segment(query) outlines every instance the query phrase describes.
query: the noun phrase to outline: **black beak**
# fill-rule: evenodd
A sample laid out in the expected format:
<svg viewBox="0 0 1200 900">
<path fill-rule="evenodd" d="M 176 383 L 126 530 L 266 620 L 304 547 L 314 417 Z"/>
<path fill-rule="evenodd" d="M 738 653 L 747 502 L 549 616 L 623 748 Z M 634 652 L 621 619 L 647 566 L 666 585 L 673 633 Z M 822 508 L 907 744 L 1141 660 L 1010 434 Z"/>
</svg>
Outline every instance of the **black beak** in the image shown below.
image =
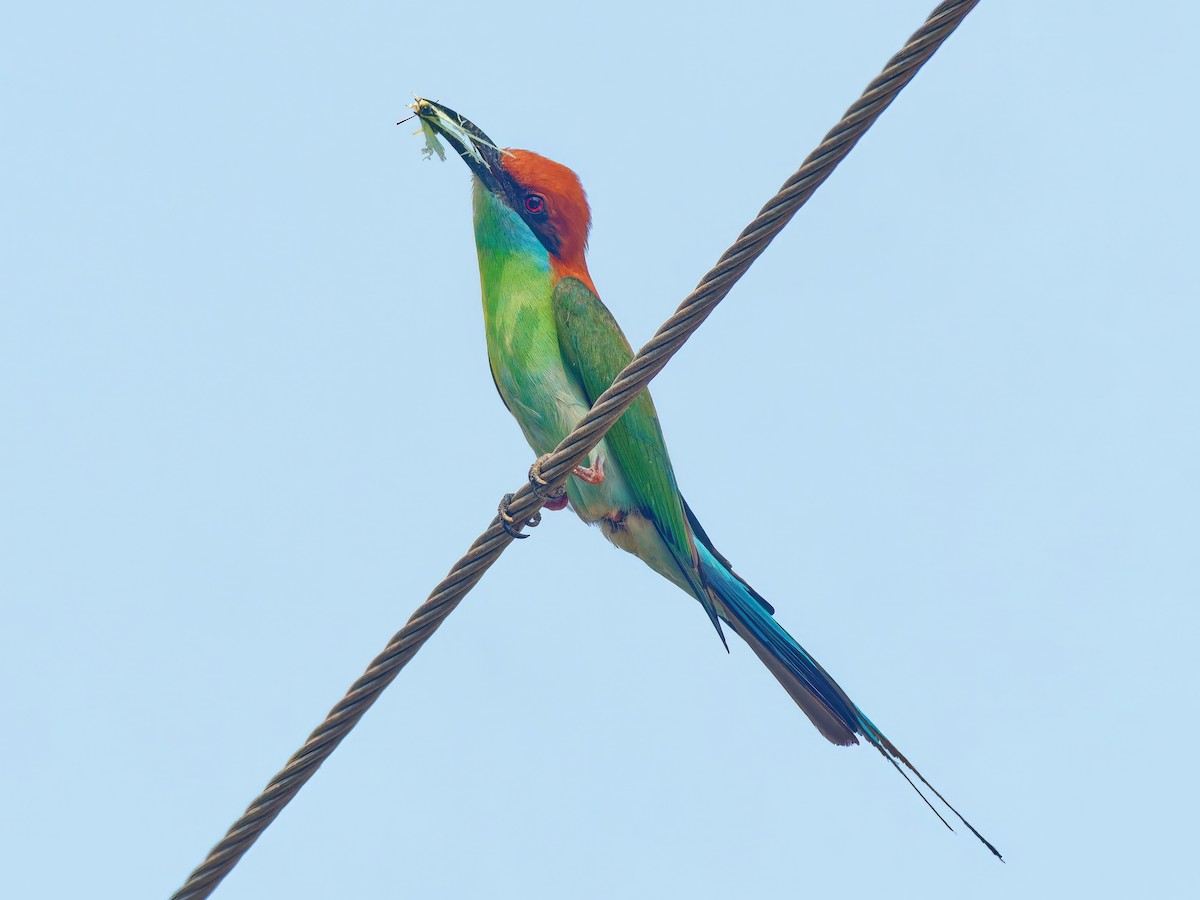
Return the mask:
<svg viewBox="0 0 1200 900">
<path fill-rule="evenodd" d="M 484 132 L 467 119 L 448 107 L 423 98 L 416 98 L 411 107 L 423 124 L 450 143 L 488 190 L 498 196 L 504 196 L 509 182 L 500 164 L 502 152 Z"/>
</svg>

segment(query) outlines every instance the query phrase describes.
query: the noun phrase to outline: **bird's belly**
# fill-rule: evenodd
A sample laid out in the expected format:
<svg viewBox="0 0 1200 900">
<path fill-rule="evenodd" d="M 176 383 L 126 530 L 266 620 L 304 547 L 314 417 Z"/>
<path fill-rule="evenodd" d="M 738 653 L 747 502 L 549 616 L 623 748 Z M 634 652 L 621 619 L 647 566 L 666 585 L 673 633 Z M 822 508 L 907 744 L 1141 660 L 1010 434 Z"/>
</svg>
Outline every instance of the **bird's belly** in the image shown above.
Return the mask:
<svg viewBox="0 0 1200 900">
<path fill-rule="evenodd" d="M 539 455 L 551 452 L 576 426 L 590 408 L 585 399 L 561 366 L 546 365 L 537 369 L 532 378 L 529 370 L 511 371 L 502 366 L 494 370 L 501 395 L 534 452 Z M 598 456 L 605 459 L 605 481 L 598 485 L 585 484 L 573 477 L 568 480 L 567 489 L 572 508 L 586 523 L 595 524 L 607 519 L 618 520 L 635 504 L 623 473 L 603 439 L 584 461 L 585 466 L 593 464 Z"/>
<path fill-rule="evenodd" d="M 511 367 L 502 359 L 493 361 L 493 372 L 501 397 L 516 420 L 531 448 L 539 455 L 550 452 L 572 430 L 588 409 L 587 404 L 567 378 L 565 371 L 549 363 L 534 367 Z"/>
<path fill-rule="evenodd" d="M 516 420 L 534 453 L 540 455 L 551 452 L 576 426 L 590 407 L 574 379 L 565 371 L 559 355 L 550 354 L 531 365 L 531 347 L 516 347 L 511 338 L 503 353 L 491 354 L 493 373 L 502 398 Z M 598 456 L 605 460 L 605 480 L 599 485 L 587 484 L 574 477 L 569 478 L 566 487 L 571 507 L 585 523 L 599 525 L 606 538 L 616 546 L 641 558 L 652 568 L 685 589 L 691 591 L 681 579 L 677 565 L 653 522 L 642 515 L 619 464 L 603 439 L 584 461 L 585 466 L 593 464 Z M 516 359 L 524 359 L 520 365 L 512 364 Z"/>
<path fill-rule="evenodd" d="M 510 394 L 502 389 L 501 393 L 534 453 L 540 455 L 551 452 L 576 426 L 589 409 L 583 398 L 576 396 L 569 385 L 557 381 L 550 373 L 544 371 L 536 390 Z M 586 466 L 593 465 L 599 456 L 605 460 L 605 480 L 599 485 L 586 484 L 574 477 L 568 478 L 567 489 L 571 506 L 583 521 L 593 525 L 606 519 L 619 519 L 634 503 L 624 475 L 604 440 L 583 460 Z"/>
<path fill-rule="evenodd" d="M 652 569 L 669 580 L 688 593 L 692 592 L 670 550 L 653 521 L 644 516 L 637 509 L 624 509 L 619 514 L 602 516 L 597 521 L 605 537 L 613 544 L 621 549 L 638 557 Z"/>
</svg>

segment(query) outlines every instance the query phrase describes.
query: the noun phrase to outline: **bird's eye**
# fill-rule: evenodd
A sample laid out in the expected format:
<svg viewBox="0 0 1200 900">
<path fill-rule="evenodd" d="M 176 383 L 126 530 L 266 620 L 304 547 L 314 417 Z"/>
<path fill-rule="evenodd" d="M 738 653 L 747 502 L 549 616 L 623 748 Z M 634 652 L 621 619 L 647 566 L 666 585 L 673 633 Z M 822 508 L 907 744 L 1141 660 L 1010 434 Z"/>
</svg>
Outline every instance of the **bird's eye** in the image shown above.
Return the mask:
<svg viewBox="0 0 1200 900">
<path fill-rule="evenodd" d="M 531 194 L 525 198 L 525 208 L 530 214 L 537 215 L 542 213 L 545 209 L 545 200 L 541 195 L 535 194 Z"/>
</svg>

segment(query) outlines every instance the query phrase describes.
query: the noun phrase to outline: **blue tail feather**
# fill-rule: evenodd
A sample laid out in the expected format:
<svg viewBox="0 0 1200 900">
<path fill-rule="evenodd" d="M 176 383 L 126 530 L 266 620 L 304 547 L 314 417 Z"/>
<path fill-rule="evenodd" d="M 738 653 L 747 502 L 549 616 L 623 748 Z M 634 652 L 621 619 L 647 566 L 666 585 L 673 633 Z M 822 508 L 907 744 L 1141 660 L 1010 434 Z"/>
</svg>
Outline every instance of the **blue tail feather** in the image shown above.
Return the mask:
<svg viewBox="0 0 1200 900">
<path fill-rule="evenodd" d="M 909 776 L 907 770 L 923 785 L 994 854 L 1003 861 L 1003 857 L 925 778 L 853 702 L 835 681 L 773 617 L 771 606 L 733 572 L 727 560 L 715 551 L 707 537 L 700 528 L 697 544 L 702 575 L 719 614 L 754 651 L 826 738 L 838 745 L 857 744 L 859 736 L 875 747 L 897 770 L 945 825 L 953 830 L 945 818 Z M 698 525 L 688 509 L 694 532 Z"/>
</svg>

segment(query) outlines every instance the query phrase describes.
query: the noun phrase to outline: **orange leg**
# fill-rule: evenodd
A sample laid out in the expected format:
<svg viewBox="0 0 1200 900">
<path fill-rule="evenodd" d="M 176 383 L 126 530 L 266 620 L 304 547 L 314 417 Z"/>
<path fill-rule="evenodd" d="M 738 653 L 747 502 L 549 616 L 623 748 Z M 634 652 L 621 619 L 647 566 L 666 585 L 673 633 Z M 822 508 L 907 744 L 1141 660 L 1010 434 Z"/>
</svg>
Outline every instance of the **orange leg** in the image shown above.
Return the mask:
<svg viewBox="0 0 1200 900">
<path fill-rule="evenodd" d="M 591 467 L 585 467 L 578 464 L 573 471 L 574 476 L 587 484 L 595 486 L 603 483 L 605 478 L 604 467 L 604 459 L 600 456 L 596 456 L 595 461 Z"/>
</svg>

